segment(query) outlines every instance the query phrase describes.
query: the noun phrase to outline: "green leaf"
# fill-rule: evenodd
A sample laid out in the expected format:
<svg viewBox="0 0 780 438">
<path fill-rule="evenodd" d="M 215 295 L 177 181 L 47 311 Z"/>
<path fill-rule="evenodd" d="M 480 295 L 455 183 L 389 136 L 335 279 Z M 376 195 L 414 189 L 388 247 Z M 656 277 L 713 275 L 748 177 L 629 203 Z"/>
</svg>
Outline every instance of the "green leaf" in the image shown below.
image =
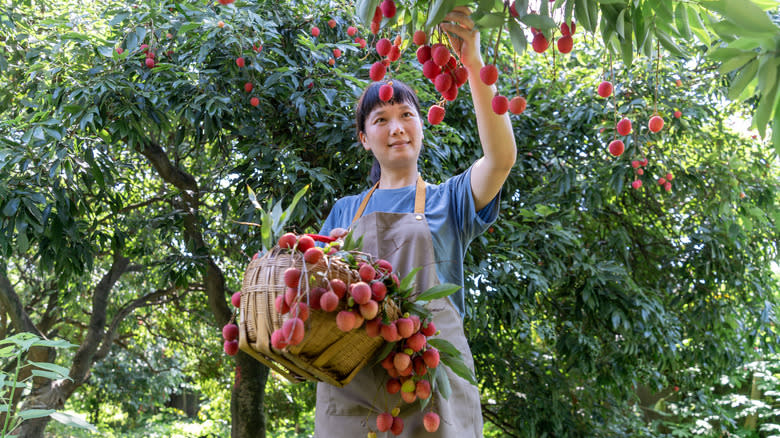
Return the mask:
<svg viewBox="0 0 780 438">
<path fill-rule="evenodd" d="M 707 56 L 715 61 L 722 62 L 732 59 L 737 56 L 741 56 L 747 54 L 751 54 L 756 55 L 756 54 L 745 50 L 727 47 L 718 47 L 708 52 Z"/>
<path fill-rule="evenodd" d="M 758 88 L 762 94 L 769 91 L 770 87 L 774 85 L 777 79 L 777 75 L 778 63 L 780 59 L 771 57 L 767 54 L 763 54 L 759 59 L 758 76 Z"/>
<path fill-rule="evenodd" d="M 382 361 L 393 349 L 396 346 L 397 342 L 385 342 L 380 350 L 376 353 L 375 357 L 375 361 L 373 362 L 372 366 L 376 365 Z"/>
<path fill-rule="evenodd" d="M 576 19 L 578 23 L 582 25 L 587 31 L 594 32 L 594 24 L 590 22 L 590 18 L 588 14 L 588 9 L 587 0 L 575 0 L 574 13 Z"/>
<path fill-rule="evenodd" d="M 191 23 L 186 23 L 180 26 L 178 30 L 178 33 L 182 34 L 190 31 L 200 27 L 202 23 L 198 23 L 190 22 Z"/>
<path fill-rule="evenodd" d="M 497 28 L 498 27 L 503 26 L 505 18 L 503 14 L 495 12 L 490 13 L 486 14 L 476 21 L 475 20 L 475 24 L 481 29 Z"/>
<path fill-rule="evenodd" d="M 17 211 L 20 204 L 20 200 L 19 198 L 16 198 L 12 199 L 7 203 L 3 209 L 2 214 L 5 216 L 13 216 L 16 212 Z"/>
<path fill-rule="evenodd" d="M 28 420 L 30 419 L 46 417 L 55 412 L 55 410 L 51 409 L 26 409 L 28 410 L 19 411 L 17 415 L 23 420 Z"/>
<path fill-rule="evenodd" d="M 308 184 L 301 189 L 296 193 L 293 199 L 290 204 L 281 215 L 279 219 L 279 227 L 282 228 L 285 226 L 291 216 L 292 212 L 300 200 L 311 186 Z"/>
<path fill-rule="evenodd" d="M 61 377 L 68 377 L 70 370 L 62 366 L 51 363 L 45 362 L 38 362 L 29 360 L 28 363 L 36 367 L 56 373 L 60 374 Z"/>
<path fill-rule="evenodd" d="M 460 350 L 447 340 L 440 338 L 432 338 L 428 340 L 429 344 L 435 348 L 441 353 L 446 353 L 454 356 L 458 356 L 461 354 Z"/>
<path fill-rule="evenodd" d="M 439 298 L 445 297 L 450 295 L 456 292 L 461 289 L 461 286 L 453 284 L 446 283 L 442 284 L 438 284 L 419 294 L 415 299 L 418 301 L 430 301 Z"/>
<path fill-rule="evenodd" d="M 466 366 L 460 355 L 451 355 L 441 351 L 440 356 L 441 362 L 452 370 L 457 375 L 472 384 L 477 385 L 476 379 L 471 369 Z"/>
<path fill-rule="evenodd" d="M 435 0 L 435 1 L 431 8 L 430 13 L 426 22 L 425 27 L 426 29 L 430 29 L 431 27 L 440 23 L 443 19 L 445 15 L 453 9 L 455 3 L 454 0 Z"/>
<path fill-rule="evenodd" d="M 370 24 L 377 8 L 381 2 L 381 0 L 358 0 L 356 7 L 357 11 L 357 15 L 367 28 Z"/>
<path fill-rule="evenodd" d="M 449 399 L 452 392 L 448 374 L 440 367 L 436 367 L 436 373 L 435 380 L 438 391 L 444 399 Z"/>
<path fill-rule="evenodd" d="M 626 9 L 622 9 L 624 10 L 621 10 L 616 20 L 615 21 L 615 29 L 621 38 L 625 38 L 625 32 L 624 34 L 625 27 L 624 22 Z"/>
<path fill-rule="evenodd" d="M 718 71 L 724 74 L 742 67 L 750 61 L 755 59 L 757 54 L 755 53 L 747 53 L 740 55 L 736 56 L 724 62 L 719 66 Z"/>
<path fill-rule="evenodd" d="M 754 32 L 762 32 L 775 33 L 780 32 L 780 30 L 770 19 L 767 13 L 751 1 L 722 0 L 716 1 L 705 1 L 701 2 L 701 6 L 719 13 L 725 18 L 732 22 L 738 27 L 747 31 Z"/>
<path fill-rule="evenodd" d="M 249 198 L 251 202 L 254 206 L 257 209 L 262 211 L 263 210 L 261 205 L 260 204 L 257 200 L 255 192 L 253 191 L 249 185 L 247 185 L 247 190 L 249 193 Z"/>
<path fill-rule="evenodd" d="M 762 137 L 765 137 L 767 124 L 772 112 L 776 105 L 775 98 L 777 93 L 778 85 L 776 81 L 767 91 L 762 93 L 754 118 L 754 123 L 759 132 Z"/>
<path fill-rule="evenodd" d="M 509 22 L 508 28 L 510 34 L 510 38 L 514 50 L 518 55 L 522 54 L 526 49 L 527 45 L 527 41 L 524 33 L 521 27 L 516 21 L 513 20 Z"/>
<path fill-rule="evenodd" d="M 539 30 L 545 30 L 555 28 L 556 24 L 554 20 L 548 16 L 544 16 L 536 14 L 528 14 L 519 19 L 521 22 L 529 26 L 537 28 Z"/>
<path fill-rule="evenodd" d="M 675 25 L 678 31 L 683 39 L 688 40 L 692 38 L 691 29 L 690 31 L 689 23 L 687 5 L 683 2 L 678 2 L 675 11 Z"/>
<path fill-rule="evenodd" d="M 727 95 L 728 99 L 733 100 L 737 100 L 743 91 L 749 83 L 756 79 L 756 75 L 758 68 L 758 59 L 753 59 L 741 70 L 732 82 Z"/>
<path fill-rule="evenodd" d="M 660 44 L 667 50 L 675 56 L 682 58 L 684 58 L 688 55 L 673 41 L 671 37 L 659 29 L 655 32 Z"/>
<path fill-rule="evenodd" d="M 89 430 L 93 432 L 98 432 L 98 429 L 94 426 L 86 421 L 83 417 L 75 413 L 67 412 L 54 412 L 49 416 L 53 419 L 65 425 L 83 429 Z"/>
<path fill-rule="evenodd" d="M 775 112 L 773 122 L 773 132 L 772 141 L 774 145 L 775 151 L 778 156 L 780 156 L 780 99 L 777 99 L 775 108 Z M 776 226 L 780 222 L 776 220 L 775 221 Z"/>
<path fill-rule="evenodd" d="M 400 287 L 399 287 L 401 291 L 406 291 L 410 289 L 415 280 L 417 274 L 423 267 L 417 267 L 411 271 L 402 279 L 400 283 Z"/>
</svg>

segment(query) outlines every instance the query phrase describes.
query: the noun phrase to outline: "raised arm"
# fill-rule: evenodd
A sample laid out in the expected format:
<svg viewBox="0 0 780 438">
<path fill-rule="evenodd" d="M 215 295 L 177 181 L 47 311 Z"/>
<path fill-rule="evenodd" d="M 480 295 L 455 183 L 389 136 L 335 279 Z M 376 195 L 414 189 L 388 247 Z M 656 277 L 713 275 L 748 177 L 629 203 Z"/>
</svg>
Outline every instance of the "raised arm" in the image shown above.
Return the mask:
<svg viewBox="0 0 780 438">
<path fill-rule="evenodd" d="M 479 136 L 484 155 L 474 163 L 471 174 L 471 186 L 477 212 L 483 208 L 496 196 L 509 174 L 516 160 L 516 144 L 508 112 L 499 116 L 491 109 L 496 87 L 484 84 L 480 78 L 480 71 L 484 64 L 480 51 L 480 36 L 470 16 L 471 12 L 467 7 L 457 7 L 446 15 L 440 28 L 458 38 L 451 38 L 453 48 L 470 75 L 468 79 L 477 121 Z"/>
</svg>

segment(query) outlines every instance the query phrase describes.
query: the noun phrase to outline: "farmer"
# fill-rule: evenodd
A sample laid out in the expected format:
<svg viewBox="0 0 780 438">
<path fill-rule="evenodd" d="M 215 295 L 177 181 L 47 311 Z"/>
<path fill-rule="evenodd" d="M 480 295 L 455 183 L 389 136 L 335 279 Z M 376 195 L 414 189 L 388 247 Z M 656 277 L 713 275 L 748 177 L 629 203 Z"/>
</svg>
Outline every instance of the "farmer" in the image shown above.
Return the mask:
<svg viewBox="0 0 780 438">
<path fill-rule="evenodd" d="M 441 28 L 452 36 L 454 50 L 467 70 L 483 155 L 464 172 L 450 178 L 440 185 L 426 184 L 418 172 L 417 162 L 423 142 L 423 122 L 417 97 L 408 86 L 396 80 L 392 81 L 394 91 L 391 101 L 381 101 L 377 90 L 386 82 L 372 83 L 364 91 L 356 106 L 356 126 L 359 143 L 375 157 L 371 175 L 375 187 L 358 195 L 342 197 L 334 205 L 320 232 L 339 238 L 351 229 L 355 238 L 363 235 L 363 251 L 388 260 L 402 277 L 416 267 L 423 267 L 416 277 L 416 291 L 423 291 L 438 283 L 463 284 L 463 258 L 469 243 L 497 219 L 499 207 L 499 193 L 516 159 L 516 147 L 509 116 L 495 114 L 490 106 L 495 90 L 481 81 L 479 73 L 484 64 L 479 49 L 479 34 L 466 7 L 458 7 L 446 15 Z M 376 430 L 375 420 L 379 413 L 388 412 L 397 405 L 398 394 L 391 396 L 384 392 L 385 370 L 378 365 L 364 369 L 343 389 L 322 382 L 317 385 L 315 436 L 322 438 L 345 437 L 365 437 L 368 430 Z M 478 388 L 445 367 L 453 390 L 447 401 L 437 393 L 429 404 L 441 418 L 437 433 L 427 433 L 423 427 L 423 415 L 418 404 L 400 403 L 405 437 L 481 437 L 483 424 Z M 473 370 L 473 360 L 463 329 L 464 293 L 461 289 L 452 296 L 431 301 L 429 305 L 440 338 L 448 340 L 461 351 L 466 364 Z"/>
</svg>

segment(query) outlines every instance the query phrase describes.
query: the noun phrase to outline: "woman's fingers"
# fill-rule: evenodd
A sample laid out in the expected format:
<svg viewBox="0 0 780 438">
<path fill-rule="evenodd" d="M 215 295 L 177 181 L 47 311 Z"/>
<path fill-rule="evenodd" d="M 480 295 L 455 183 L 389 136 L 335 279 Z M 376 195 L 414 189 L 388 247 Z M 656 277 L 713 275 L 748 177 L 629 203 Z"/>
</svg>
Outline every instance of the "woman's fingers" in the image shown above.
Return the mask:
<svg viewBox="0 0 780 438">
<path fill-rule="evenodd" d="M 332 229 L 329 234 L 331 238 L 332 237 L 337 239 L 342 237 L 347 234 L 348 230 L 344 228 L 337 227 L 337 228 Z"/>
</svg>

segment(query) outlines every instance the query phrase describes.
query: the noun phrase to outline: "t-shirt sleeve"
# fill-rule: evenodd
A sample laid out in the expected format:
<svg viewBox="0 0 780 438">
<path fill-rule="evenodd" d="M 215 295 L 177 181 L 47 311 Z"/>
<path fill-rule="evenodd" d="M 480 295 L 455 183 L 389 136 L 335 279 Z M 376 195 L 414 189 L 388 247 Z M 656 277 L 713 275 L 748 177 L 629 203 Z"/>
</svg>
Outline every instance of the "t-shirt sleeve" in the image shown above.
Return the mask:
<svg viewBox="0 0 780 438">
<path fill-rule="evenodd" d="M 322 226 L 319 233 L 321 235 L 329 235 L 331 231 L 335 228 L 339 227 L 343 227 L 343 221 L 345 202 L 344 198 L 337 200 L 327 217 Z"/>
<path fill-rule="evenodd" d="M 448 182 L 451 186 L 450 190 L 452 213 L 457 223 L 458 228 L 462 230 L 465 241 L 469 242 L 488 228 L 497 219 L 499 211 L 501 190 L 482 210 L 476 211 L 470 179 L 472 168 L 471 166 L 466 171 L 458 175 L 452 177 Z"/>
</svg>

